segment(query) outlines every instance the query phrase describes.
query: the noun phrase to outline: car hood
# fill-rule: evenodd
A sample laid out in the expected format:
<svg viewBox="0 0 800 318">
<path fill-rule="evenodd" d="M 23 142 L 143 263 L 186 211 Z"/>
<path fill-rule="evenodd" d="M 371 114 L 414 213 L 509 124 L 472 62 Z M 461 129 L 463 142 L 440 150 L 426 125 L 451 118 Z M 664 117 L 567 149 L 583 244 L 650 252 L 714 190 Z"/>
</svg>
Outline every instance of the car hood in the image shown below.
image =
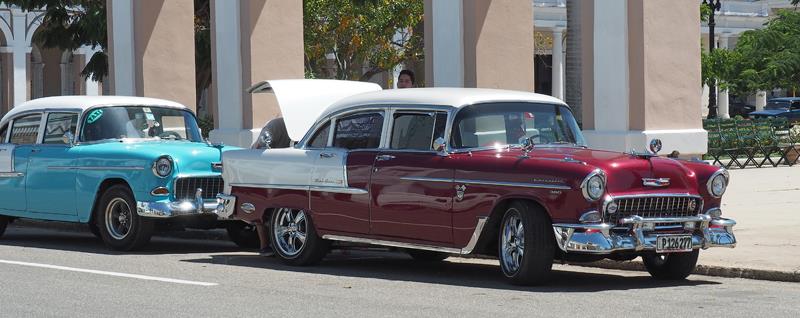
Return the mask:
<svg viewBox="0 0 800 318">
<path fill-rule="evenodd" d="M 624 192 L 628 194 L 636 192 L 645 193 L 660 192 L 698 194 L 698 185 L 697 174 L 681 160 L 659 157 L 637 156 L 623 153 L 574 147 L 552 147 L 544 146 L 536 148 L 529 154 L 531 165 L 541 166 L 570 164 L 583 166 L 588 171 L 599 168 L 605 172 L 607 179 L 607 186 L 609 193 Z M 669 178 L 669 184 L 662 187 L 644 186 L 643 182 L 644 178 L 653 179 Z M 516 148 L 509 150 L 500 151 L 503 156 L 513 156 L 518 157 L 522 155 L 522 151 Z M 481 152 L 485 155 L 497 156 L 497 150 Z M 583 180 L 573 180 L 575 187 Z"/>
<path fill-rule="evenodd" d="M 765 110 L 757 111 L 749 113 L 749 115 L 761 115 L 763 116 L 776 115 L 788 112 L 788 110 L 786 109 L 773 109 L 771 110 Z"/>
<path fill-rule="evenodd" d="M 104 161 L 108 162 L 119 161 L 125 162 L 125 165 L 146 166 L 151 165 L 153 161 L 162 156 L 169 156 L 174 160 L 176 167 L 176 173 L 183 174 L 206 173 L 212 172 L 211 163 L 221 162 L 221 152 L 240 148 L 225 146 L 215 146 L 204 143 L 179 141 L 159 140 L 161 141 L 120 141 L 81 146 L 85 164 L 103 166 L 107 164 L 91 164 L 95 161 Z"/>
<path fill-rule="evenodd" d="M 300 141 L 322 113 L 331 105 L 343 98 L 362 93 L 382 90 L 380 86 L 374 83 L 353 81 L 310 79 L 294 79 L 290 80 L 275 80 L 263 81 L 251 87 L 247 92 L 254 93 L 274 93 L 281 111 L 290 140 Z"/>
</svg>

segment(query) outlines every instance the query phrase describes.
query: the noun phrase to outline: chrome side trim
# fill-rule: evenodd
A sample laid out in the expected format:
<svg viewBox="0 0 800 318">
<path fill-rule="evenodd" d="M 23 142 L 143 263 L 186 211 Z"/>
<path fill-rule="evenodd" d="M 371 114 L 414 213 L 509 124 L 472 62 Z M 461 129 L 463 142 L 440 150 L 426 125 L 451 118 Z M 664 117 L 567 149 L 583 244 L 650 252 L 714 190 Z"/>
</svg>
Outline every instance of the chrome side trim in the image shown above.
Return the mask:
<svg viewBox="0 0 800 318">
<path fill-rule="evenodd" d="M 528 183 L 510 182 L 488 181 L 481 180 L 461 179 L 455 179 L 454 182 L 456 183 L 460 183 L 478 185 L 489 185 L 498 186 L 513 187 L 536 188 L 544 189 L 565 190 L 569 190 L 572 188 L 566 185 L 550 184 Z"/>
<path fill-rule="evenodd" d="M 48 166 L 48 170 L 120 170 L 129 171 L 144 170 L 144 167 L 132 166 Z"/>
<path fill-rule="evenodd" d="M 347 187 L 338 187 L 316 186 L 291 185 L 279 184 L 263 184 L 241 183 L 233 183 L 229 186 L 236 187 L 248 187 L 252 188 L 275 189 L 290 190 L 311 191 L 315 191 L 333 193 L 356 194 L 366 194 L 369 192 L 363 189 Z"/>
<path fill-rule="evenodd" d="M 333 193 L 354 194 L 368 194 L 368 191 L 363 189 L 347 187 L 337 187 L 315 186 L 310 186 L 309 189 L 311 191 L 316 191 Z"/>
<path fill-rule="evenodd" d="M 438 182 L 453 183 L 455 179 L 440 178 L 420 177 L 402 177 L 399 179 L 407 181 L 433 182 Z"/>
<path fill-rule="evenodd" d="M 24 173 L 18 172 L 0 172 L 0 178 L 14 178 L 23 177 L 24 175 Z"/>
<path fill-rule="evenodd" d="M 443 247 L 431 245 L 419 244 L 394 241 L 365 238 L 345 236 L 341 235 L 323 235 L 323 239 L 335 241 L 350 242 L 401 248 L 413 249 L 464 255 L 472 253 L 478 241 L 479 240 L 487 219 L 486 217 L 480 217 L 469 242 L 464 248 L 457 248 Z"/>
</svg>

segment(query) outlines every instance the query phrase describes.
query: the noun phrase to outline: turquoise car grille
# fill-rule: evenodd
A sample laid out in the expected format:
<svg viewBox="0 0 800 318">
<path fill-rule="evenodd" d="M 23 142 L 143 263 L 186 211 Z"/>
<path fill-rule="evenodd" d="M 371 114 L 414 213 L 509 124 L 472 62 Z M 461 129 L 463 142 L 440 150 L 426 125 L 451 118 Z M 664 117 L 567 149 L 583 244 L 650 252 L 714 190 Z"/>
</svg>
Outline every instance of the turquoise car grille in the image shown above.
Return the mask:
<svg viewBox="0 0 800 318">
<path fill-rule="evenodd" d="M 214 199 L 218 193 L 221 193 L 224 189 L 224 182 L 221 176 L 215 176 L 213 177 L 190 177 L 178 178 L 175 182 L 175 198 L 178 200 L 194 200 L 196 191 L 199 188 L 203 190 L 203 199 Z"/>
</svg>

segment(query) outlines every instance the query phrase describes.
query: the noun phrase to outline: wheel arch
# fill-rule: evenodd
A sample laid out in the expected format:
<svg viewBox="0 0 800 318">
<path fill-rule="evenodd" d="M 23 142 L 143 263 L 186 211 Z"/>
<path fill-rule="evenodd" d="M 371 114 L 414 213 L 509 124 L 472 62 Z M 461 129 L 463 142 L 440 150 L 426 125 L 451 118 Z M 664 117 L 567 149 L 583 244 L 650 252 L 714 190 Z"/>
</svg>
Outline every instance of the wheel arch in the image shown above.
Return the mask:
<svg viewBox="0 0 800 318">
<path fill-rule="evenodd" d="M 472 254 L 476 254 L 497 255 L 497 245 L 498 235 L 504 213 L 511 204 L 515 202 L 522 202 L 539 208 L 544 211 L 548 219 L 552 224 L 552 218 L 550 213 L 546 206 L 536 198 L 527 196 L 513 196 L 503 198 L 495 204 L 487 220 L 478 242 Z"/>
<path fill-rule="evenodd" d="M 127 187 L 133 193 L 130 185 L 125 179 L 119 178 L 107 178 L 101 182 L 95 192 L 93 202 L 90 210 L 88 223 L 96 222 L 94 212 L 100 199 L 102 196 L 102 194 L 110 188 L 116 185 L 121 185 Z"/>
</svg>

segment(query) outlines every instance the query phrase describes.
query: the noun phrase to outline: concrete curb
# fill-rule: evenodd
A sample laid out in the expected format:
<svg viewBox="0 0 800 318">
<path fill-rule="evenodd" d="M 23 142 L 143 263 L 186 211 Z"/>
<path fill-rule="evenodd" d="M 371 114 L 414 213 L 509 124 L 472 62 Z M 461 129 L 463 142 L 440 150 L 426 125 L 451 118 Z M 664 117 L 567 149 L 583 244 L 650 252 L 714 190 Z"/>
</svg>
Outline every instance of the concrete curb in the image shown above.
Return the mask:
<svg viewBox="0 0 800 318">
<path fill-rule="evenodd" d="M 731 267 L 698 264 L 692 274 L 699 275 L 732 278 L 740 278 L 760 280 L 787 282 L 800 282 L 800 272 L 780 271 L 749 268 Z M 569 265 L 631 271 L 646 271 L 643 263 L 639 261 L 627 261 L 623 262 L 617 261 L 604 260 L 590 263 L 570 263 Z"/>
<path fill-rule="evenodd" d="M 732 278 L 741 278 L 759 280 L 787 282 L 800 282 L 800 272 L 779 271 L 750 268 L 730 267 L 698 264 L 693 274 L 708 276 Z M 17 219 L 12 226 L 38 228 L 69 232 L 80 232 L 89 233 L 89 227 L 85 224 Z M 184 239 L 217 240 L 228 240 L 226 231 L 222 229 L 203 230 L 191 230 L 159 232 L 155 236 Z M 619 270 L 636 271 L 647 271 L 641 261 L 617 261 L 603 260 L 590 263 L 568 263 L 568 265 Z M 495 259 L 490 257 L 464 255 L 458 257 L 469 258 L 476 258 Z"/>
</svg>

